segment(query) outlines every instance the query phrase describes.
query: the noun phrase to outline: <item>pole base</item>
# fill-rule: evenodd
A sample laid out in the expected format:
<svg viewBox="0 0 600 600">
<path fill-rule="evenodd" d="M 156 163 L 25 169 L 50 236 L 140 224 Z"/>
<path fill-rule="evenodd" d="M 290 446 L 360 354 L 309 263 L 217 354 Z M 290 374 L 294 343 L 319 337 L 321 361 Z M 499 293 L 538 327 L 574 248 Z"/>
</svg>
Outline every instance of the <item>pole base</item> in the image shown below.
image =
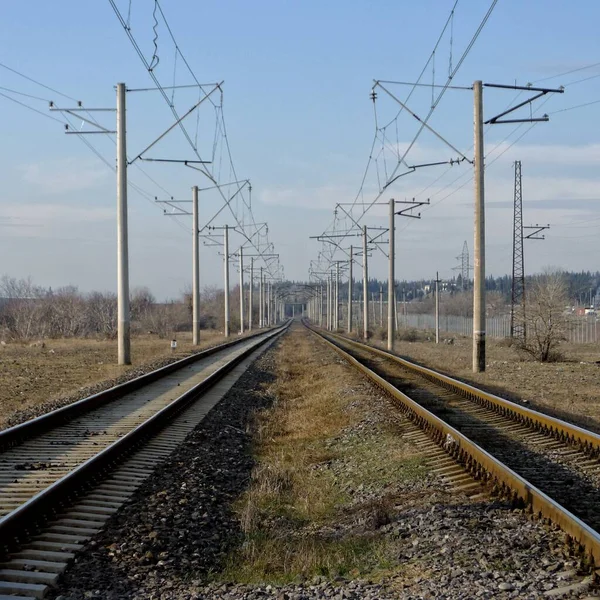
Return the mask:
<svg viewBox="0 0 600 600">
<path fill-rule="evenodd" d="M 473 343 L 474 344 L 473 351 L 473 372 L 485 372 L 486 364 L 486 343 L 485 332 L 481 333 L 475 333 Z"/>
</svg>

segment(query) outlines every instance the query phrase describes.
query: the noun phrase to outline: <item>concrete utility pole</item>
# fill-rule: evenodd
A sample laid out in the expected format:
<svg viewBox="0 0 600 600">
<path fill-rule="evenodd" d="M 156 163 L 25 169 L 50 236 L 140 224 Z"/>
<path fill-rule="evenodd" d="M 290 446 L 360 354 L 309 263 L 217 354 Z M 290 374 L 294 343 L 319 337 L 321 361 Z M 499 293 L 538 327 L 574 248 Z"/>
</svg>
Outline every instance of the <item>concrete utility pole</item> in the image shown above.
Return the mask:
<svg viewBox="0 0 600 600">
<path fill-rule="evenodd" d="M 260 269 L 259 290 L 259 327 L 261 330 L 264 326 L 264 283 L 263 268 L 261 265 Z"/>
<path fill-rule="evenodd" d="M 324 290 L 322 285 L 320 285 L 319 288 L 320 299 L 319 300 L 320 303 L 319 308 L 319 325 L 322 329 L 323 325 L 323 316 L 325 308 L 325 301 Z"/>
<path fill-rule="evenodd" d="M 331 330 L 331 308 L 330 310 L 331 302 L 331 277 L 329 273 L 327 275 L 327 305 L 326 316 L 327 330 Z"/>
<path fill-rule="evenodd" d="M 435 332 L 436 344 L 439 344 L 439 280 L 439 274 L 440 273 L 436 272 L 435 289 Z"/>
<path fill-rule="evenodd" d="M 334 327 L 334 277 L 333 272 L 330 272 L 330 301 L 329 305 L 330 313 L 330 330 L 333 331 Z"/>
<path fill-rule="evenodd" d="M 199 224 L 198 201 L 198 186 L 193 186 L 192 191 L 193 243 L 193 265 L 192 288 L 192 301 L 193 323 L 192 331 L 193 333 L 193 345 L 198 345 L 200 340 L 200 325 L 199 278 Z"/>
<path fill-rule="evenodd" d="M 380 284 L 379 293 L 379 304 L 380 304 L 379 308 L 380 308 L 379 312 L 380 320 L 379 318 L 380 323 L 380 327 L 383 327 L 383 288 Z"/>
<path fill-rule="evenodd" d="M 251 257 L 250 274 L 249 299 L 249 306 L 248 327 L 249 332 L 252 330 L 253 314 L 253 298 L 254 276 L 254 257 Z"/>
<path fill-rule="evenodd" d="M 365 224 L 363 227 L 363 336 L 366 341 L 368 338 L 368 273 L 367 250 L 367 227 Z"/>
<path fill-rule="evenodd" d="M 117 222 L 118 283 L 117 287 L 118 295 L 118 365 L 131 365 L 130 336 L 129 276 L 128 269 L 128 245 L 127 172 L 126 133 L 126 87 L 124 83 L 117 83 L 117 90 Z"/>
<path fill-rule="evenodd" d="M 228 227 L 226 224 L 224 227 L 224 300 L 225 322 L 225 329 L 224 333 L 225 337 L 229 337 L 230 333 L 230 318 L 229 295 L 229 242 Z"/>
<path fill-rule="evenodd" d="M 395 200 L 390 198 L 389 205 L 389 262 L 388 285 L 388 332 L 387 349 L 392 352 L 394 348 L 395 329 L 394 316 L 395 294 L 395 205 Z"/>
<path fill-rule="evenodd" d="M 474 282 L 473 327 L 473 372 L 484 372 L 486 360 L 486 313 L 485 268 L 485 223 L 484 200 L 484 150 L 483 127 L 483 102 L 482 81 L 475 81 L 473 85 L 474 93 L 474 229 Z"/>
<path fill-rule="evenodd" d="M 350 248 L 349 271 L 348 296 L 348 317 L 347 332 L 349 335 L 352 331 L 352 312 L 353 290 L 353 247 L 351 244 Z"/>
<path fill-rule="evenodd" d="M 239 283 L 240 287 L 240 333 L 243 334 L 244 332 L 244 284 L 243 267 L 244 269 L 243 260 L 243 247 L 240 247 L 239 252 L 239 259 L 240 279 Z"/>
<path fill-rule="evenodd" d="M 336 261 L 335 289 L 335 305 L 334 316 L 335 322 L 334 327 L 334 331 L 338 330 L 339 324 L 339 261 Z"/>
</svg>

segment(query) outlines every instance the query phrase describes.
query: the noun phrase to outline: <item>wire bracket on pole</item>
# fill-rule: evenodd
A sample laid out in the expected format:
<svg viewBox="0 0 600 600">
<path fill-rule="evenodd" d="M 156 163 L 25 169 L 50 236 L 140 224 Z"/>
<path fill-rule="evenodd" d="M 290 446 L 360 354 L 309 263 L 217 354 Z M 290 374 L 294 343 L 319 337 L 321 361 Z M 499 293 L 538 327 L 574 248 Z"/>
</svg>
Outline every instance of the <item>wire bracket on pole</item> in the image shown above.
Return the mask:
<svg viewBox="0 0 600 600">
<path fill-rule="evenodd" d="M 376 81 L 374 87 L 378 86 L 407 111 L 414 118 L 432 133 L 441 141 L 449 147 L 461 157 L 462 159 L 467 161 L 472 164 L 473 161 L 469 159 L 459 150 L 449 142 L 440 134 L 435 129 L 429 125 L 414 112 L 409 107 L 382 85 L 380 81 Z"/>
<path fill-rule="evenodd" d="M 144 154 L 155 145 L 177 126 L 181 124 L 183 120 L 191 114 L 207 99 L 218 89 L 220 89 L 219 84 L 216 84 L 211 91 L 202 98 L 183 115 L 178 119 L 161 134 L 143 150 L 133 159 L 127 164 L 133 164 L 136 160 L 141 159 Z"/>
<path fill-rule="evenodd" d="M 409 170 L 406 171 L 397 175 L 388 181 L 384 186 L 382 190 L 383 191 L 389 187 L 393 183 L 400 178 L 406 175 L 413 173 L 418 169 L 421 168 L 434 166 L 447 165 L 453 166 L 455 164 L 459 164 L 465 160 L 471 163 L 473 162 L 465 157 L 460 157 L 444 161 L 440 161 L 428 163 L 419 164 L 415 165 L 407 165 Z"/>
<path fill-rule="evenodd" d="M 116 112 L 116 108 L 84 108 L 81 101 L 78 101 L 78 106 L 73 108 L 62 108 L 56 107 L 53 101 L 49 101 L 49 110 L 53 112 L 59 112 L 66 113 L 82 121 L 82 123 L 86 123 L 96 128 L 91 130 L 72 130 L 68 124 L 64 124 L 65 134 L 81 135 L 94 134 L 116 134 L 116 130 L 109 130 L 98 123 L 82 116 L 78 113 L 85 112 Z"/>
<path fill-rule="evenodd" d="M 524 235 L 524 239 L 542 240 L 546 239 L 544 235 L 539 236 L 538 234 L 545 230 L 550 229 L 550 224 L 543 226 L 537 224 L 534 226 L 524 226 L 523 229 L 533 230 L 528 235 Z"/>
<path fill-rule="evenodd" d="M 430 205 L 430 200 L 428 199 L 425 201 L 415 201 L 414 199 L 411 201 L 395 201 L 395 204 L 403 204 L 407 206 L 399 211 L 395 212 L 396 215 L 419 219 L 421 218 L 421 213 L 416 214 L 412 214 L 411 211 L 422 206 Z"/>
<path fill-rule="evenodd" d="M 564 93 L 564 87 L 556 88 L 541 88 L 530 86 L 523 86 L 483 83 L 484 87 L 517 90 L 534 92 L 538 93 L 484 122 L 484 124 L 505 124 L 537 122 L 545 122 L 549 121 L 549 117 L 546 113 L 541 117 L 533 117 L 517 119 L 503 119 L 501 118 L 513 112 L 526 105 L 530 105 L 536 100 L 544 96 L 549 93 Z"/>
</svg>

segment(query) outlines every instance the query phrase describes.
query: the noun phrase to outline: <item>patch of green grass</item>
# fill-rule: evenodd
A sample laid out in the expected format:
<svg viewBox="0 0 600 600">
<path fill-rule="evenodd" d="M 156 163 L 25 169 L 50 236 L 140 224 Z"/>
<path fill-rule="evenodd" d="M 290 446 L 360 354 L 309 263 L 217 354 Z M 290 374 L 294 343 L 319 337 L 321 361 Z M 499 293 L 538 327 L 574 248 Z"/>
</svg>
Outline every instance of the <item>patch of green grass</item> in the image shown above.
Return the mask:
<svg viewBox="0 0 600 600">
<path fill-rule="evenodd" d="M 231 557 L 223 575 L 227 580 L 250 584 L 257 584 L 267 582 L 283 584 L 296 580 L 301 577 L 309 580 L 316 576 L 322 576 L 328 579 L 339 577 L 356 577 L 381 570 L 389 571 L 393 564 L 393 553 L 390 544 L 372 536 L 348 536 L 341 538 L 329 538 L 319 535 L 279 538 L 264 532 L 258 532 L 247 536 L 242 548 Z"/>
</svg>

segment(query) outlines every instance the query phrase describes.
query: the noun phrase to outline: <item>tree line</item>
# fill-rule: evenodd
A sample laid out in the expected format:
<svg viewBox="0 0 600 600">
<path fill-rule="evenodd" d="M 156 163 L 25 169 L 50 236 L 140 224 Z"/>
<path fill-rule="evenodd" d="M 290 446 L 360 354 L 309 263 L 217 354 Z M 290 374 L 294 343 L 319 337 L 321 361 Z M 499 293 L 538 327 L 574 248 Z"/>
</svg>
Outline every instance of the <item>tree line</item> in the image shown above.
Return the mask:
<svg viewBox="0 0 600 600">
<path fill-rule="evenodd" d="M 115 338 L 117 334 L 117 297 L 115 293 L 95 291 L 84 293 L 74 286 L 67 286 L 54 289 L 37 285 L 29 278 L 16 278 L 5 275 L 0 278 L 0 339 L 5 340 L 22 340 L 50 338 L 94 337 Z M 132 334 L 149 333 L 164 337 L 171 336 L 174 332 L 191 330 L 191 293 L 185 290 L 179 298 L 165 302 L 159 303 L 147 287 L 133 289 L 130 298 Z M 205 287 L 201 294 L 201 315 L 200 328 L 205 329 L 222 329 L 224 322 L 223 308 L 224 302 L 224 292 L 214 287 Z M 239 288 L 231 291 L 232 330 L 239 326 Z"/>
</svg>

